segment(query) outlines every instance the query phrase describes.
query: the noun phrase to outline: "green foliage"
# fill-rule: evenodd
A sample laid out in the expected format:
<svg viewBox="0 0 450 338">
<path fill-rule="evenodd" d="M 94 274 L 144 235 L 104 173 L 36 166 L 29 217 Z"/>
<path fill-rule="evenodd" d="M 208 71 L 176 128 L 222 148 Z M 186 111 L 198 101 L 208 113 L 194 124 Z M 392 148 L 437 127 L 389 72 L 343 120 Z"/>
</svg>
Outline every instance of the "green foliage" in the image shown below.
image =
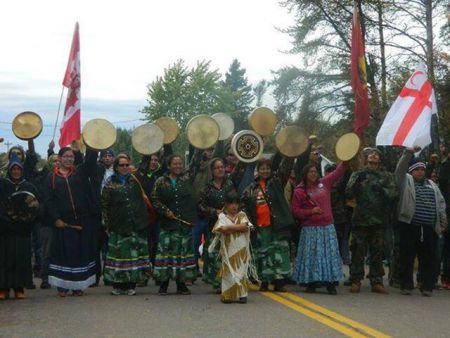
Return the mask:
<svg viewBox="0 0 450 338">
<path fill-rule="evenodd" d="M 117 138 L 116 142 L 112 148 L 116 156 L 119 153 L 123 152 L 131 156 L 133 165 L 137 165 L 140 161 L 140 157 L 141 158 L 140 154 L 136 152 L 132 146 L 131 136 L 132 134 L 132 130 L 119 127 L 117 129 Z"/>
<path fill-rule="evenodd" d="M 250 112 L 252 103 L 254 99 L 254 95 L 252 93 L 252 87 L 248 85 L 248 81 L 245 76 L 246 70 L 242 68 L 238 60 L 234 59 L 228 71 L 225 75 L 225 79 L 224 86 L 228 89 L 232 96 L 233 101 L 232 106 L 232 115 L 235 121 L 236 130 L 248 129 L 247 117 Z"/>
</svg>

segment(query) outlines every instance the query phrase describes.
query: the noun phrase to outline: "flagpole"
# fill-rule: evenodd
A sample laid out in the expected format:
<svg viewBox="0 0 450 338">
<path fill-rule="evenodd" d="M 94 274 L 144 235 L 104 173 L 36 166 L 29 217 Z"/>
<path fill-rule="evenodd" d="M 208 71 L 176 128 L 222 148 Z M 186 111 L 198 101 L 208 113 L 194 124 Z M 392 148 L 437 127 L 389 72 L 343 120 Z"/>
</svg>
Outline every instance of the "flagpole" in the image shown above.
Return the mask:
<svg viewBox="0 0 450 338">
<path fill-rule="evenodd" d="M 62 89 L 59 102 L 58 108 L 57 115 L 53 132 L 52 141 L 54 141 L 55 135 L 60 113 L 60 109 L 63 96 L 64 90 L 64 86 L 62 86 Z"/>
</svg>

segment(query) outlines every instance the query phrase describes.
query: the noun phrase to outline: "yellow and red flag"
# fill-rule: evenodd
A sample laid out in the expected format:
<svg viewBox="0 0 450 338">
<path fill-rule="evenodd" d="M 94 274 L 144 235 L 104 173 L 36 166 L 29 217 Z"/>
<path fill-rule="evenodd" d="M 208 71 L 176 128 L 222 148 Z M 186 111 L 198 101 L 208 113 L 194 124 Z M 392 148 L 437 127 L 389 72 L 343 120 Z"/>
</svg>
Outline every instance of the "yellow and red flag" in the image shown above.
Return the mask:
<svg viewBox="0 0 450 338">
<path fill-rule="evenodd" d="M 354 116 L 354 132 L 362 137 L 365 129 L 369 122 L 369 112 L 370 110 L 368 97 L 367 78 L 364 42 L 362 34 L 359 12 L 357 7 L 355 4 L 352 23 L 351 57 L 351 71 L 352 89 L 355 97 Z"/>
</svg>

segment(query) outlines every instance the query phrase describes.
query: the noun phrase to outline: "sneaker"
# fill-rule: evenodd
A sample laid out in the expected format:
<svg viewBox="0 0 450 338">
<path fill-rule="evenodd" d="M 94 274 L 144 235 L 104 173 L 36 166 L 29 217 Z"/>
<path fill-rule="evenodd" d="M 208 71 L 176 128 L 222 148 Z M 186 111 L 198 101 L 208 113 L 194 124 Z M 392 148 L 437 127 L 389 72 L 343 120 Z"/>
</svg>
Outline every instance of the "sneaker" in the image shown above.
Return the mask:
<svg viewBox="0 0 450 338">
<path fill-rule="evenodd" d="M 136 295 L 136 290 L 134 289 L 130 289 L 127 291 L 127 295 L 129 296 L 133 296 Z"/>
<path fill-rule="evenodd" d="M 191 292 L 187 287 L 185 283 L 177 283 L 177 294 L 186 295 L 190 295 L 191 293 Z"/>
<path fill-rule="evenodd" d="M 47 282 L 49 281 L 42 281 L 41 286 L 40 284 L 40 289 L 50 289 L 51 287 L 51 285 Z"/>
<path fill-rule="evenodd" d="M 268 282 L 262 282 L 260 287 L 259 290 L 259 291 L 263 292 L 267 292 L 269 290 L 268 287 Z"/>
<path fill-rule="evenodd" d="M 408 296 L 412 295 L 412 290 L 406 289 L 401 289 L 400 291 L 402 295 L 408 295 Z"/>
<path fill-rule="evenodd" d="M 239 303 L 242 304 L 246 304 L 247 302 L 247 297 L 240 297 L 239 299 Z"/>
<path fill-rule="evenodd" d="M 111 295 L 117 296 L 122 294 L 122 290 L 118 289 L 114 289 L 111 291 Z"/>
<path fill-rule="evenodd" d="M 350 290 L 351 293 L 360 293 L 361 287 L 361 283 L 359 282 L 352 282 Z"/>
<path fill-rule="evenodd" d="M 337 291 L 335 285 L 333 284 L 329 285 L 328 284 L 326 288 L 328 293 L 328 294 L 333 295 L 337 295 Z"/>
<path fill-rule="evenodd" d="M 168 286 L 169 282 L 167 281 L 165 282 L 161 282 L 160 284 L 159 295 L 164 296 L 166 296 L 168 294 L 167 289 L 168 291 Z"/>
<path fill-rule="evenodd" d="M 383 284 L 379 283 L 372 285 L 371 291 L 375 293 L 382 294 L 387 294 L 389 293 L 385 288 Z"/>
</svg>

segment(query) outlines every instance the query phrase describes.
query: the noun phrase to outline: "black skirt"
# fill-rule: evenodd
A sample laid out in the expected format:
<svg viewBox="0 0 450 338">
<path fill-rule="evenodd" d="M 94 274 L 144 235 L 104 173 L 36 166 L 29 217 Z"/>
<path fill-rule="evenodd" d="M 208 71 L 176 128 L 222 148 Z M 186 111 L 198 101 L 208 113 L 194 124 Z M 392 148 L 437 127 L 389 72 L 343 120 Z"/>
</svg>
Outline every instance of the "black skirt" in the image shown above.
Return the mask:
<svg viewBox="0 0 450 338">
<path fill-rule="evenodd" d="M 31 237 L 12 233 L 8 233 L 0 235 L 0 289 L 22 288 L 32 284 L 31 252 Z"/>
</svg>

